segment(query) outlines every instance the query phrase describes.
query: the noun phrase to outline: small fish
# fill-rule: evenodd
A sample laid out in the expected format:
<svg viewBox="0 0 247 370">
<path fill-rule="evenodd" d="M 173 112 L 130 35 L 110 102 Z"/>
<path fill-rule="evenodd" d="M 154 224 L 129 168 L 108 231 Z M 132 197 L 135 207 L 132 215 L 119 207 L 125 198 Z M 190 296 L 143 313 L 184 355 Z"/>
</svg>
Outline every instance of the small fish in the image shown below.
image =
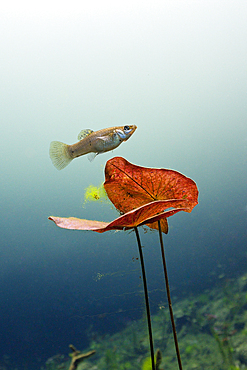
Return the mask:
<svg viewBox="0 0 247 370">
<path fill-rule="evenodd" d="M 59 170 L 64 168 L 75 158 L 89 153 L 89 160 L 92 161 L 96 155 L 112 150 L 119 146 L 123 141 L 127 141 L 136 130 L 137 126 L 133 125 L 129 126 L 122 126 L 109 128 L 100 130 L 95 132 L 90 129 L 82 130 L 78 136 L 79 142 L 69 145 L 56 141 L 51 142 L 49 151 L 50 157 L 54 166 Z"/>
</svg>

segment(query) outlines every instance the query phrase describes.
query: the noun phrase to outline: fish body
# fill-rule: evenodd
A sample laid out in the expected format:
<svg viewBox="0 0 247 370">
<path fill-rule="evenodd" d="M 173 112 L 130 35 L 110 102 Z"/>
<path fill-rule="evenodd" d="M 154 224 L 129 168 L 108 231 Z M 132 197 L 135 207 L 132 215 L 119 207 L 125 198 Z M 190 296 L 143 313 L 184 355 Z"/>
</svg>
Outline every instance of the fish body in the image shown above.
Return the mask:
<svg viewBox="0 0 247 370">
<path fill-rule="evenodd" d="M 50 157 L 54 166 L 59 170 L 60 170 L 67 166 L 73 159 L 86 154 L 90 154 L 89 160 L 91 160 L 97 155 L 114 149 L 120 145 L 123 141 L 127 141 L 135 131 L 137 127 L 134 125 L 129 126 L 119 126 L 103 129 L 95 132 L 90 129 L 83 130 L 79 133 L 78 137 L 79 141 L 75 144 L 69 145 L 56 141 L 51 142 L 50 147 Z"/>
</svg>

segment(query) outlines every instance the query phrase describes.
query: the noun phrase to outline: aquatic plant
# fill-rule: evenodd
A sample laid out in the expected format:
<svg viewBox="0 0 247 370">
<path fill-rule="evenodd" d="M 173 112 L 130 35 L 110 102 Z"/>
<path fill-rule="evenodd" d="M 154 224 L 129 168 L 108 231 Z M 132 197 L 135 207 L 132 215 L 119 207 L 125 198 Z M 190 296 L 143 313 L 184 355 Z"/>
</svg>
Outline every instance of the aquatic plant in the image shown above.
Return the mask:
<svg viewBox="0 0 247 370">
<path fill-rule="evenodd" d="M 161 363 L 162 359 L 161 351 L 159 349 L 156 351 L 155 358 L 155 370 L 159 370 L 159 367 Z M 144 361 L 142 365 L 142 370 L 152 370 L 152 359 L 151 357 L 147 357 Z"/>
<path fill-rule="evenodd" d="M 159 237 L 169 308 L 178 363 L 180 370 L 182 370 L 182 365 L 179 350 L 174 318 L 173 313 L 166 264 L 162 232 L 168 234 L 168 225 L 167 218 L 180 211 L 190 212 L 198 202 L 198 190 L 194 181 L 176 171 L 164 169 L 148 168 L 135 165 L 130 163 L 122 157 L 115 157 L 107 162 L 105 169 L 105 181 L 104 186 L 110 200 L 122 215 L 110 223 L 99 221 L 84 220 L 72 217 L 68 218 L 54 217 L 50 215 L 49 219 L 55 222 L 57 226 L 68 229 L 87 230 L 102 232 L 115 229 L 120 230 L 133 228 L 136 235 L 141 265 L 145 299 L 148 327 L 150 347 L 152 370 L 155 370 L 155 363 L 150 311 L 146 277 L 144 261 L 138 227 L 144 224 L 159 231 Z"/>
<path fill-rule="evenodd" d="M 178 172 L 173 170 L 164 169 L 148 168 L 132 164 L 123 158 L 119 157 L 115 157 L 107 162 L 105 170 L 106 181 L 104 185 L 109 198 L 115 206 L 121 212 L 127 212 L 135 207 L 139 207 L 149 202 L 165 200 L 170 201 L 175 201 L 172 207 L 189 212 L 198 204 L 198 190 L 194 181 Z M 151 228 L 158 229 L 161 249 L 161 253 L 169 308 L 178 363 L 180 370 L 182 369 L 182 365 L 179 350 L 171 299 L 168 278 L 162 232 L 168 233 L 168 225 L 167 218 L 157 218 L 150 222 L 145 223 Z M 135 230 L 139 248 L 141 258 L 141 252 L 140 239 L 138 233 L 137 226 Z M 151 343 L 150 342 L 152 363 L 152 368 L 155 369 L 154 361 L 154 357 Z M 141 265 L 144 269 L 144 264 Z"/>
<path fill-rule="evenodd" d="M 144 361 L 142 365 L 142 370 L 152 370 L 152 366 L 151 357 L 147 357 Z"/>
<path fill-rule="evenodd" d="M 89 201 L 108 201 L 107 193 L 106 192 L 102 183 L 101 185 L 97 187 L 93 185 L 90 185 L 85 189 L 84 200 L 85 203 Z"/>
<path fill-rule="evenodd" d="M 208 315 L 209 327 L 212 335 L 216 342 L 223 363 L 227 369 L 236 369 L 235 364 L 237 360 L 237 357 L 241 358 L 240 351 L 241 347 L 234 337 L 241 328 L 245 327 L 245 320 L 240 320 L 241 312 L 244 312 L 247 303 L 245 294 L 238 285 L 237 289 L 233 289 L 233 281 L 227 279 L 221 293 L 223 294 L 220 301 L 221 311 L 216 315 Z M 246 363 L 246 358 L 244 355 L 243 362 Z"/>
<path fill-rule="evenodd" d="M 118 369 L 118 365 L 116 360 L 116 356 L 115 355 L 111 349 L 107 349 L 105 353 L 105 358 L 104 356 L 106 368 L 110 370 Z"/>
<path fill-rule="evenodd" d="M 45 363 L 45 369 L 48 370 L 56 370 L 59 368 L 63 369 L 63 368 L 67 367 L 67 360 L 64 355 L 58 354 L 56 355 L 51 357 L 47 359 L 47 360 Z M 6 367 L 4 365 L 0 364 L 0 368 L 1 370 L 5 370 L 6 369 L 10 366 Z"/>
</svg>

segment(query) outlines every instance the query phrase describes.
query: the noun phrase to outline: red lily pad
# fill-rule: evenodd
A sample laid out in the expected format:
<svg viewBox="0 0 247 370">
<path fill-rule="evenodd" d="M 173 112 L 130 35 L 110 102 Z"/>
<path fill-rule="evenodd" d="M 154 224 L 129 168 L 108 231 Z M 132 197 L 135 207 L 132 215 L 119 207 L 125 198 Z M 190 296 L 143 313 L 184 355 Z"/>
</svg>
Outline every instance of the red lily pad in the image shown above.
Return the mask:
<svg viewBox="0 0 247 370">
<path fill-rule="evenodd" d="M 104 186 L 110 200 L 119 211 L 125 213 L 136 208 L 153 201 L 175 199 L 180 200 L 181 203 L 176 205 L 176 208 L 184 208 L 183 200 L 187 200 L 186 211 L 189 212 L 198 204 L 198 190 L 195 182 L 177 171 L 160 168 L 148 168 L 139 166 L 132 164 L 122 157 L 115 157 L 107 161 L 105 169 L 105 181 Z"/>
<path fill-rule="evenodd" d="M 131 228 L 146 224 L 146 223 L 151 224 L 160 220 L 167 218 L 180 211 L 187 211 L 187 208 L 172 208 L 174 209 L 163 211 L 166 209 L 174 206 L 178 203 L 182 201 L 184 205 L 188 204 L 186 200 L 172 200 L 166 201 L 157 201 L 151 202 L 135 209 L 119 217 L 113 221 L 109 223 L 99 221 L 95 221 L 76 218 L 72 217 L 66 218 L 50 216 L 49 219 L 55 222 L 56 225 L 62 228 L 68 229 L 79 230 L 88 230 L 95 231 L 101 233 L 110 230 L 114 230 L 131 229 Z"/>
</svg>

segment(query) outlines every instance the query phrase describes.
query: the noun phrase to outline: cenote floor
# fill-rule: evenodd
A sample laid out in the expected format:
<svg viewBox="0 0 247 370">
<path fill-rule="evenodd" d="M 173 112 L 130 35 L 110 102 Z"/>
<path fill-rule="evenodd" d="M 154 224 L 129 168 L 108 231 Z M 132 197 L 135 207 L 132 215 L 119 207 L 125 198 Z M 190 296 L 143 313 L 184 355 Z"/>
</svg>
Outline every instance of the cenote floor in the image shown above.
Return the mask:
<svg viewBox="0 0 247 370">
<path fill-rule="evenodd" d="M 247 369 L 247 273 L 233 280 L 227 280 L 222 277 L 221 282 L 217 287 L 196 296 L 192 296 L 174 302 L 174 312 L 183 367 L 186 370 L 192 369 L 199 370 L 222 370 Z M 56 354 L 47 360 L 42 369 L 49 370 L 76 368 L 80 370 L 111 370 L 115 369 L 122 370 L 133 369 L 151 370 L 151 364 L 149 354 L 149 344 L 146 320 L 144 311 L 143 319 L 128 324 L 124 330 L 113 335 L 106 335 L 91 333 L 92 338 L 89 348 L 80 348 L 80 343 L 73 343 L 80 353 L 87 354 L 95 350 L 94 354 L 72 367 L 68 347 L 68 354 Z M 155 350 L 160 350 L 162 355 L 162 361 L 158 368 L 162 370 L 173 370 L 178 368 L 167 304 L 165 303 L 160 305 L 158 313 L 152 317 Z"/>
</svg>

